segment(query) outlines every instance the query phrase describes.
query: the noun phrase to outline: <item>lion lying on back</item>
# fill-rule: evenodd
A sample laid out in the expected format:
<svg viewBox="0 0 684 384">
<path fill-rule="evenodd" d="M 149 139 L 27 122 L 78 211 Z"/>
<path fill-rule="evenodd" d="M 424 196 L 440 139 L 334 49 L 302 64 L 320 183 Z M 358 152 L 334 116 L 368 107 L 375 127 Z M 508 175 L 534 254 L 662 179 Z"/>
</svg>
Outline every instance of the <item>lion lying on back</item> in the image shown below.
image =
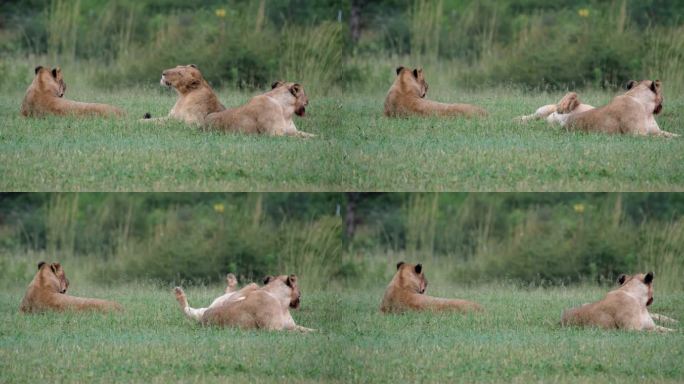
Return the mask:
<svg viewBox="0 0 684 384">
<path fill-rule="evenodd" d="M 118 303 L 104 300 L 76 297 L 65 294 L 70 284 L 61 265 L 57 263 L 48 264 L 42 261 L 38 265 L 38 271 L 29 285 L 20 305 L 20 311 L 24 313 L 28 313 L 48 311 L 78 311 L 91 310 L 105 312 L 123 309 Z"/>
<path fill-rule="evenodd" d="M 677 322 L 665 316 L 649 313 L 647 307 L 653 303 L 653 271 L 645 274 L 638 274 L 632 276 L 622 275 L 617 279 L 621 286 L 607 294 L 604 299 L 594 303 L 586 304 L 576 308 L 572 308 L 563 312 L 561 322 L 562 326 L 590 326 L 608 329 L 643 330 L 665 332 L 673 330 L 655 325 L 653 319 L 655 318 L 661 321 Z"/>
<path fill-rule="evenodd" d="M 573 92 L 567 93 L 557 105 L 548 105 L 540 108 L 532 115 L 524 116 L 518 119 L 523 122 L 535 119 L 545 118 L 549 123 L 557 123 L 569 130 L 573 130 L 589 132 L 599 132 L 615 134 L 650 135 L 668 137 L 676 137 L 680 135 L 661 130 L 656 121 L 654 115 L 659 114 L 662 110 L 663 97 L 662 92 L 662 86 L 660 81 L 643 80 L 639 82 L 632 80 L 627 84 L 627 92 L 614 98 L 610 103 L 605 106 L 597 108 L 581 103 L 577 94 Z"/>
<path fill-rule="evenodd" d="M 289 83 L 278 81 L 272 84 L 272 90 L 263 94 L 254 97 L 245 105 L 235 108 L 230 108 L 220 112 L 209 114 L 206 119 L 206 124 L 209 128 L 227 132 L 233 132 L 279 136 L 313 137 L 315 135 L 297 130 L 293 120 L 293 115 L 305 116 L 305 109 L 308 105 L 308 98 L 302 85 L 295 83 Z"/>
<path fill-rule="evenodd" d="M 410 69 L 402 66 L 396 69 L 396 78 L 387 95 L 385 100 L 384 111 L 385 116 L 390 117 L 429 116 L 440 116 L 463 117 L 486 116 L 487 112 L 484 109 L 477 106 L 466 104 L 448 104 L 431 101 L 425 99 L 428 90 L 428 86 L 422 69 Z"/>
<path fill-rule="evenodd" d="M 295 275 L 267 276 L 264 281 L 264 286 L 260 287 L 253 283 L 246 286 L 239 290 L 235 290 L 238 281 L 230 273 L 227 277 L 228 286 L 225 294 L 215 299 L 208 308 L 190 308 L 185 294 L 181 287 L 175 287 L 176 298 L 186 316 L 205 325 L 214 325 L 235 327 L 247 329 L 286 330 L 305 332 L 314 331 L 311 329 L 296 325 L 290 313 L 288 308 L 299 308 L 301 296 Z"/>
<path fill-rule="evenodd" d="M 77 102 L 63 98 L 66 88 L 61 69 L 57 67 L 51 70 L 38 65 L 35 69 L 35 76 L 31 84 L 27 90 L 21 106 L 21 115 L 28 117 L 38 117 L 48 115 L 76 115 L 81 116 L 85 115 L 108 116 L 123 116 L 124 112 L 120 109 L 106 104 Z"/>
<path fill-rule="evenodd" d="M 397 271 L 386 290 L 381 305 L 380 310 L 384 313 L 398 313 L 408 311 L 445 311 L 468 312 L 479 312 L 484 310 L 479 304 L 465 300 L 437 298 L 426 295 L 427 283 L 421 264 L 408 264 L 400 261 L 397 265 Z"/>
</svg>

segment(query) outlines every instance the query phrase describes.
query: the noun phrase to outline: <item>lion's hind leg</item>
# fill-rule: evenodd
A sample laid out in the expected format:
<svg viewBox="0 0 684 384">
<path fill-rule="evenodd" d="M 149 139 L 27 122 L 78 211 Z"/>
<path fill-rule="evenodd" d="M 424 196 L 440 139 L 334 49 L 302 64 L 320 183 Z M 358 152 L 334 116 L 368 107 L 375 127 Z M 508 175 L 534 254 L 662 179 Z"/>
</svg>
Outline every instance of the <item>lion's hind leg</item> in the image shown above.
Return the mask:
<svg viewBox="0 0 684 384">
<path fill-rule="evenodd" d="M 556 107 L 556 112 L 560 114 L 566 114 L 571 112 L 575 110 L 581 103 L 578 94 L 574 92 L 568 92 L 559 102 Z"/>
<path fill-rule="evenodd" d="M 182 309 L 184 313 L 187 317 L 197 321 L 201 321 L 205 311 L 208 309 L 206 308 L 193 308 L 189 307 L 186 295 L 181 287 L 175 287 L 174 290 L 176 298 Z"/>
<path fill-rule="evenodd" d="M 549 104 L 551 105 L 546 105 L 539 108 L 533 114 L 516 117 L 514 121 L 521 123 L 526 123 L 532 120 L 539 120 L 544 119 L 556 111 L 557 106 L 554 104 Z"/>
<path fill-rule="evenodd" d="M 663 323 L 675 324 L 679 323 L 679 321 L 669 317 L 660 314 L 654 313 L 650 313 L 651 318 L 655 321 L 657 321 Z"/>
</svg>

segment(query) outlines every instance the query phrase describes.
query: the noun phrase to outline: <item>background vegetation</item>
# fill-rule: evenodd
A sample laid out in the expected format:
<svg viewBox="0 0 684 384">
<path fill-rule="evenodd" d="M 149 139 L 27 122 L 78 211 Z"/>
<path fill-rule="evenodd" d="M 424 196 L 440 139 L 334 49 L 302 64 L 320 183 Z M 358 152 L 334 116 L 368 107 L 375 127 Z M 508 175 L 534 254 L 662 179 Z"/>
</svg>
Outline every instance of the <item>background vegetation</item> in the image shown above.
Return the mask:
<svg viewBox="0 0 684 384">
<path fill-rule="evenodd" d="M 318 93 L 340 88 L 385 89 L 397 64 L 428 67 L 429 80 L 474 87 L 506 83 L 538 88 L 614 87 L 631 78 L 660 78 L 671 93 L 683 90 L 684 22 L 684 3 L 672 0 L 553 1 L 531 0 L 494 1 L 452 0 L 324 0 L 313 2 L 302 0 L 216 0 L 197 2 L 174 0 L 121 1 L 89 0 L 9 0 L 0 4 L 0 68 L 4 74 L 0 82 L 23 89 L 36 63 L 79 67 L 81 76 L 103 87 L 155 84 L 161 70 L 177 64 L 197 63 L 212 83 L 232 88 L 262 88 L 278 77 L 299 80 Z"/>
<path fill-rule="evenodd" d="M 470 283 L 505 279 L 524 284 L 541 285 L 580 282 L 612 284 L 617 273 L 655 270 L 659 291 L 681 291 L 684 287 L 681 277 L 684 267 L 684 194 L 355 194 L 82 194 L 5 194 L 0 202 L 0 280 L 6 285 L 26 285 L 40 260 L 61 260 L 74 281 L 91 281 L 102 284 L 135 280 L 169 283 L 218 283 L 229 270 L 250 281 L 272 273 L 298 273 L 307 289 L 338 285 L 383 286 L 390 277 L 398 260 L 424 262 L 431 281 Z"/>
</svg>

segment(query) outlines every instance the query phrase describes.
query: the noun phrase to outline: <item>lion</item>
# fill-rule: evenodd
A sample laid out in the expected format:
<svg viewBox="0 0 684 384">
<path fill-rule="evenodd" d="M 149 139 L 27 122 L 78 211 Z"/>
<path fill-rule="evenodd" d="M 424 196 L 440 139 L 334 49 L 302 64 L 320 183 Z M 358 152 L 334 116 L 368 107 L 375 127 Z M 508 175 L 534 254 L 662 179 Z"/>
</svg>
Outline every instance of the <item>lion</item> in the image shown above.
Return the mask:
<svg viewBox="0 0 684 384">
<path fill-rule="evenodd" d="M 244 300 L 247 293 L 259 288 L 256 284 L 252 283 L 239 290 L 236 290 L 238 283 L 237 279 L 234 274 L 230 273 L 226 275 L 226 281 L 227 285 L 223 294 L 214 300 L 209 307 L 201 308 L 193 308 L 189 306 L 182 288 L 178 287 L 175 288 L 176 297 L 181 306 L 182 309 L 188 318 L 198 321 L 201 321 L 205 312 L 211 308 L 215 308 L 234 301 Z"/>
<path fill-rule="evenodd" d="M 289 308 L 298 308 L 301 301 L 301 294 L 297 282 L 297 275 L 282 275 L 278 276 L 267 276 L 264 280 L 264 287 L 259 287 L 252 283 L 238 291 L 229 293 L 230 297 L 217 305 L 213 304 L 197 316 L 190 316 L 186 310 L 188 306 L 186 295 L 180 286 L 175 288 L 176 298 L 185 314 L 204 325 L 214 325 L 247 329 L 283 330 L 303 332 L 310 332 L 315 330 L 297 325 L 289 312 Z"/>
<path fill-rule="evenodd" d="M 173 119 L 179 120 L 188 124 L 201 124 L 209 114 L 225 110 L 214 91 L 204 78 L 198 67 L 194 64 L 188 65 L 181 65 L 163 71 L 160 83 L 162 86 L 174 88 L 178 94 L 178 98 L 175 104 L 166 117 L 152 118 L 148 112 L 142 121 L 155 122 L 163 122 Z"/>
<path fill-rule="evenodd" d="M 206 119 L 207 127 L 225 132 L 233 132 L 279 136 L 314 137 L 315 135 L 297 130 L 293 120 L 293 113 L 304 118 L 308 104 L 308 98 L 301 84 L 289 82 L 277 81 L 272 84 L 272 90 L 254 97 L 245 105 L 208 115 Z"/>
<path fill-rule="evenodd" d="M 47 263 L 42 261 L 38 263 L 38 271 L 29 285 L 20 305 L 20 312 L 25 313 L 32 313 L 48 311 L 85 311 L 90 310 L 103 312 L 120 311 L 123 309 L 121 305 L 115 302 L 98 299 L 84 298 L 67 295 L 66 292 L 69 286 L 69 281 L 66 277 L 63 267 L 58 263 Z"/>
<path fill-rule="evenodd" d="M 656 121 L 654 116 L 662 111 L 663 97 L 661 80 L 646 80 L 638 81 L 630 80 L 626 86 L 627 92 L 614 98 L 608 105 L 597 108 L 581 103 L 577 94 L 573 92 L 567 93 L 555 108 L 548 106 L 541 107 L 535 114 L 519 118 L 520 121 L 527 121 L 537 118 L 544 118 L 551 123 L 556 123 L 571 131 L 598 132 L 613 134 L 651 135 L 672 138 L 680 135 L 661 130 Z M 544 116 L 548 111 L 549 115 Z"/>
<path fill-rule="evenodd" d="M 410 264 L 402 262 L 397 263 L 397 271 L 386 289 L 380 308 L 381 312 L 386 313 L 399 313 L 409 311 L 452 311 L 464 313 L 469 312 L 483 312 L 483 307 L 474 302 L 457 299 L 449 299 L 432 297 L 425 294 L 428 283 L 421 264 Z"/>
<path fill-rule="evenodd" d="M 35 75 L 33 80 L 27 90 L 21 106 L 21 115 L 28 117 L 40 117 L 48 115 L 57 115 L 62 116 L 67 115 L 86 116 L 84 115 L 113 117 L 120 117 L 124 115 L 123 111 L 116 107 L 104 104 L 79 102 L 65 99 L 66 84 L 64 80 L 62 70 L 58 67 L 51 69 L 40 66 L 35 67 Z"/>
<path fill-rule="evenodd" d="M 457 117 L 482 117 L 488 114 L 483 108 L 468 104 L 448 104 L 431 101 L 425 99 L 428 90 L 428 86 L 422 69 L 411 69 L 401 66 L 396 69 L 396 78 L 386 97 L 384 107 L 384 116 L 391 117 L 426 116 Z"/>
<path fill-rule="evenodd" d="M 620 287 L 611 291 L 600 301 L 565 310 L 561 317 L 561 326 L 567 326 L 599 327 L 605 329 L 622 329 L 627 330 L 668 332 L 673 330 L 655 324 L 647 309 L 653 302 L 653 286 L 654 272 L 649 272 L 645 274 L 641 273 L 630 276 L 621 274 L 619 278 Z"/>
<path fill-rule="evenodd" d="M 594 109 L 594 107 L 590 105 L 582 103 L 579 98 L 578 94 L 574 92 L 569 92 L 560 100 L 558 104 L 552 104 L 543 106 L 537 109 L 534 114 L 522 116 L 515 119 L 519 122 L 525 123 L 534 120 L 541 120 L 543 119 L 550 123 L 555 123 L 560 124 L 560 115 L 565 115 L 573 113 L 579 113 Z"/>
</svg>

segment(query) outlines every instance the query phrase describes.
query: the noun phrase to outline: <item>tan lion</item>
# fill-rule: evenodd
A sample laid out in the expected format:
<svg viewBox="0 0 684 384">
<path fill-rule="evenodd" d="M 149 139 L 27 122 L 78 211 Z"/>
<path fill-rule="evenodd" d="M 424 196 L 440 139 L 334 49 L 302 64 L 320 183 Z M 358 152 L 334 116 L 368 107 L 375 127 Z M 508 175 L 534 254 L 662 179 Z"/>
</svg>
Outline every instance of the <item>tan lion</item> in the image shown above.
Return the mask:
<svg viewBox="0 0 684 384">
<path fill-rule="evenodd" d="M 69 286 L 69 281 L 66 277 L 62 266 L 58 263 L 49 264 L 41 261 L 38 265 L 38 271 L 29 285 L 20 305 L 20 312 L 25 313 L 31 313 L 47 311 L 82 311 L 91 310 L 104 312 L 113 311 L 119 311 L 123 309 L 120 304 L 110 301 L 96 299 L 76 297 L 67 295 L 66 292 Z"/>
<path fill-rule="evenodd" d="M 453 299 L 437 298 L 425 295 L 428 283 L 423 271 L 421 264 L 411 264 L 400 262 L 397 265 L 397 271 L 387 288 L 384 295 L 380 308 L 383 313 L 399 313 L 407 311 L 438 311 L 479 312 L 484 310 L 478 303 L 457 299 Z"/>
<path fill-rule="evenodd" d="M 676 137 L 680 135 L 661 130 L 656 121 L 654 116 L 662 111 L 663 98 L 661 81 L 644 80 L 639 82 L 632 80 L 627 85 L 627 92 L 614 98 L 608 105 L 597 108 L 581 103 L 577 94 L 573 92 L 566 94 L 552 112 L 545 116 L 543 115 L 552 110 L 551 106 L 545 106 L 537 110 L 534 115 L 524 116 L 518 120 L 523 121 L 539 118 L 544 118 L 551 123 L 556 123 L 572 131 L 599 132 L 615 134 L 649 135 L 667 137 Z"/>
<path fill-rule="evenodd" d="M 308 98 L 302 85 L 295 83 L 289 83 L 278 81 L 272 84 L 272 90 L 263 94 L 254 97 L 245 105 L 235 108 L 229 108 L 224 111 L 210 114 L 206 119 L 207 127 L 225 132 L 232 132 L 281 136 L 314 137 L 315 135 L 300 131 L 296 127 L 293 120 L 293 115 L 305 117 L 305 110 L 308 105 Z"/>
<path fill-rule="evenodd" d="M 196 65 L 191 64 L 168 69 L 163 71 L 160 83 L 162 86 L 174 88 L 178 94 L 178 98 L 175 104 L 166 117 L 156 118 L 152 118 L 148 113 L 142 121 L 157 122 L 163 122 L 171 119 L 175 119 L 190 124 L 202 124 L 209 113 L 219 112 L 225 110 L 214 91 L 204 78 Z"/>
<path fill-rule="evenodd" d="M 594 109 L 594 107 L 590 105 L 581 103 L 578 94 L 574 92 L 569 92 L 560 100 L 558 104 L 552 104 L 543 106 L 539 108 L 532 114 L 519 117 L 516 120 L 524 123 L 533 120 L 541 120 L 543 119 L 550 123 L 555 123 L 560 124 L 561 115 L 567 115 L 573 113 L 579 113 Z"/>
<path fill-rule="evenodd" d="M 622 286 L 611 291 L 600 301 L 565 310 L 561 317 L 561 326 L 585 326 L 609 329 L 641 330 L 665 332 L 673 330 L 656 325 L 647 309 L 653 302 L 653 283 L 654 275 L 652 271 L 645 275 L 640 273 L 632 276 L 621 275 L 618 280 Z"/>
<path fill-rule="evenodd" d="M 73 115 L 82 116 L 86 115 L 103 116 L 114 116 L 119 117 L 125 115 L 121 109 L 109 105 L 96 103 L 87 103 L 74 101 L 63 98 L 66 90 L 66 86 L 61 69 L 58 67 L 51 69 L 40 66 L 35 68 L 35 75 L 33 80 L 27 90 L 21 106 L 21 115 L 28 117 L 41 117 L 47 115 Z"/>
<path fill-rule="evenodd" d="M 476 117 L 486 116 L 487 112 L 483 108 L 468 104 L 448 104 L 427 100 L 425 98 L 428 90 L 428 86 L 422 69 L 411 69 L 401 66 L 396 69 L 397 76 L 386 97 L 384 107 L 384 116 L 391 117 L 426 116 L 459 117 Z"/>
<path fill-rule="evenodd" d="M 296 325 L 290 313 L 288 308 L 299 308 L 301 297 L 296 275 L 282 275 L 277 277 L 269 276 L 263 281 L 265 285 L 261 288 L 252 283 L 238 291 L 230 292 L 215 300 L 211 306 L 200 311 L 188 311 L 189 306 L 184 291 L 179 287 L 175 288 L 176 298 L 186 316 L 205 325 L 215 325 L 248 329 L 285 330 L 304 332 L 314 331 L 312 329 Z"/>
<path fill-rule="evenodd" d="M 244 300 L 247 293 L 259 288 L 256 284 L 252 283 L 239 290 L 236 290 L 238 282 L 234 274 L 230 273 L 226 276 L 227 285 L 225 289 L 224 294 L 213 300 L 209 307 L 201 308 L 193 308 L 189 306 L 187 299 L 181 287 L 175 287 L 176 297 L 180 304 L 183 311 L 188 318 L 198 321 L 201 321 L 206 311 L 211 308 L 216 308 L 235 301 Z"/>
</svg>

